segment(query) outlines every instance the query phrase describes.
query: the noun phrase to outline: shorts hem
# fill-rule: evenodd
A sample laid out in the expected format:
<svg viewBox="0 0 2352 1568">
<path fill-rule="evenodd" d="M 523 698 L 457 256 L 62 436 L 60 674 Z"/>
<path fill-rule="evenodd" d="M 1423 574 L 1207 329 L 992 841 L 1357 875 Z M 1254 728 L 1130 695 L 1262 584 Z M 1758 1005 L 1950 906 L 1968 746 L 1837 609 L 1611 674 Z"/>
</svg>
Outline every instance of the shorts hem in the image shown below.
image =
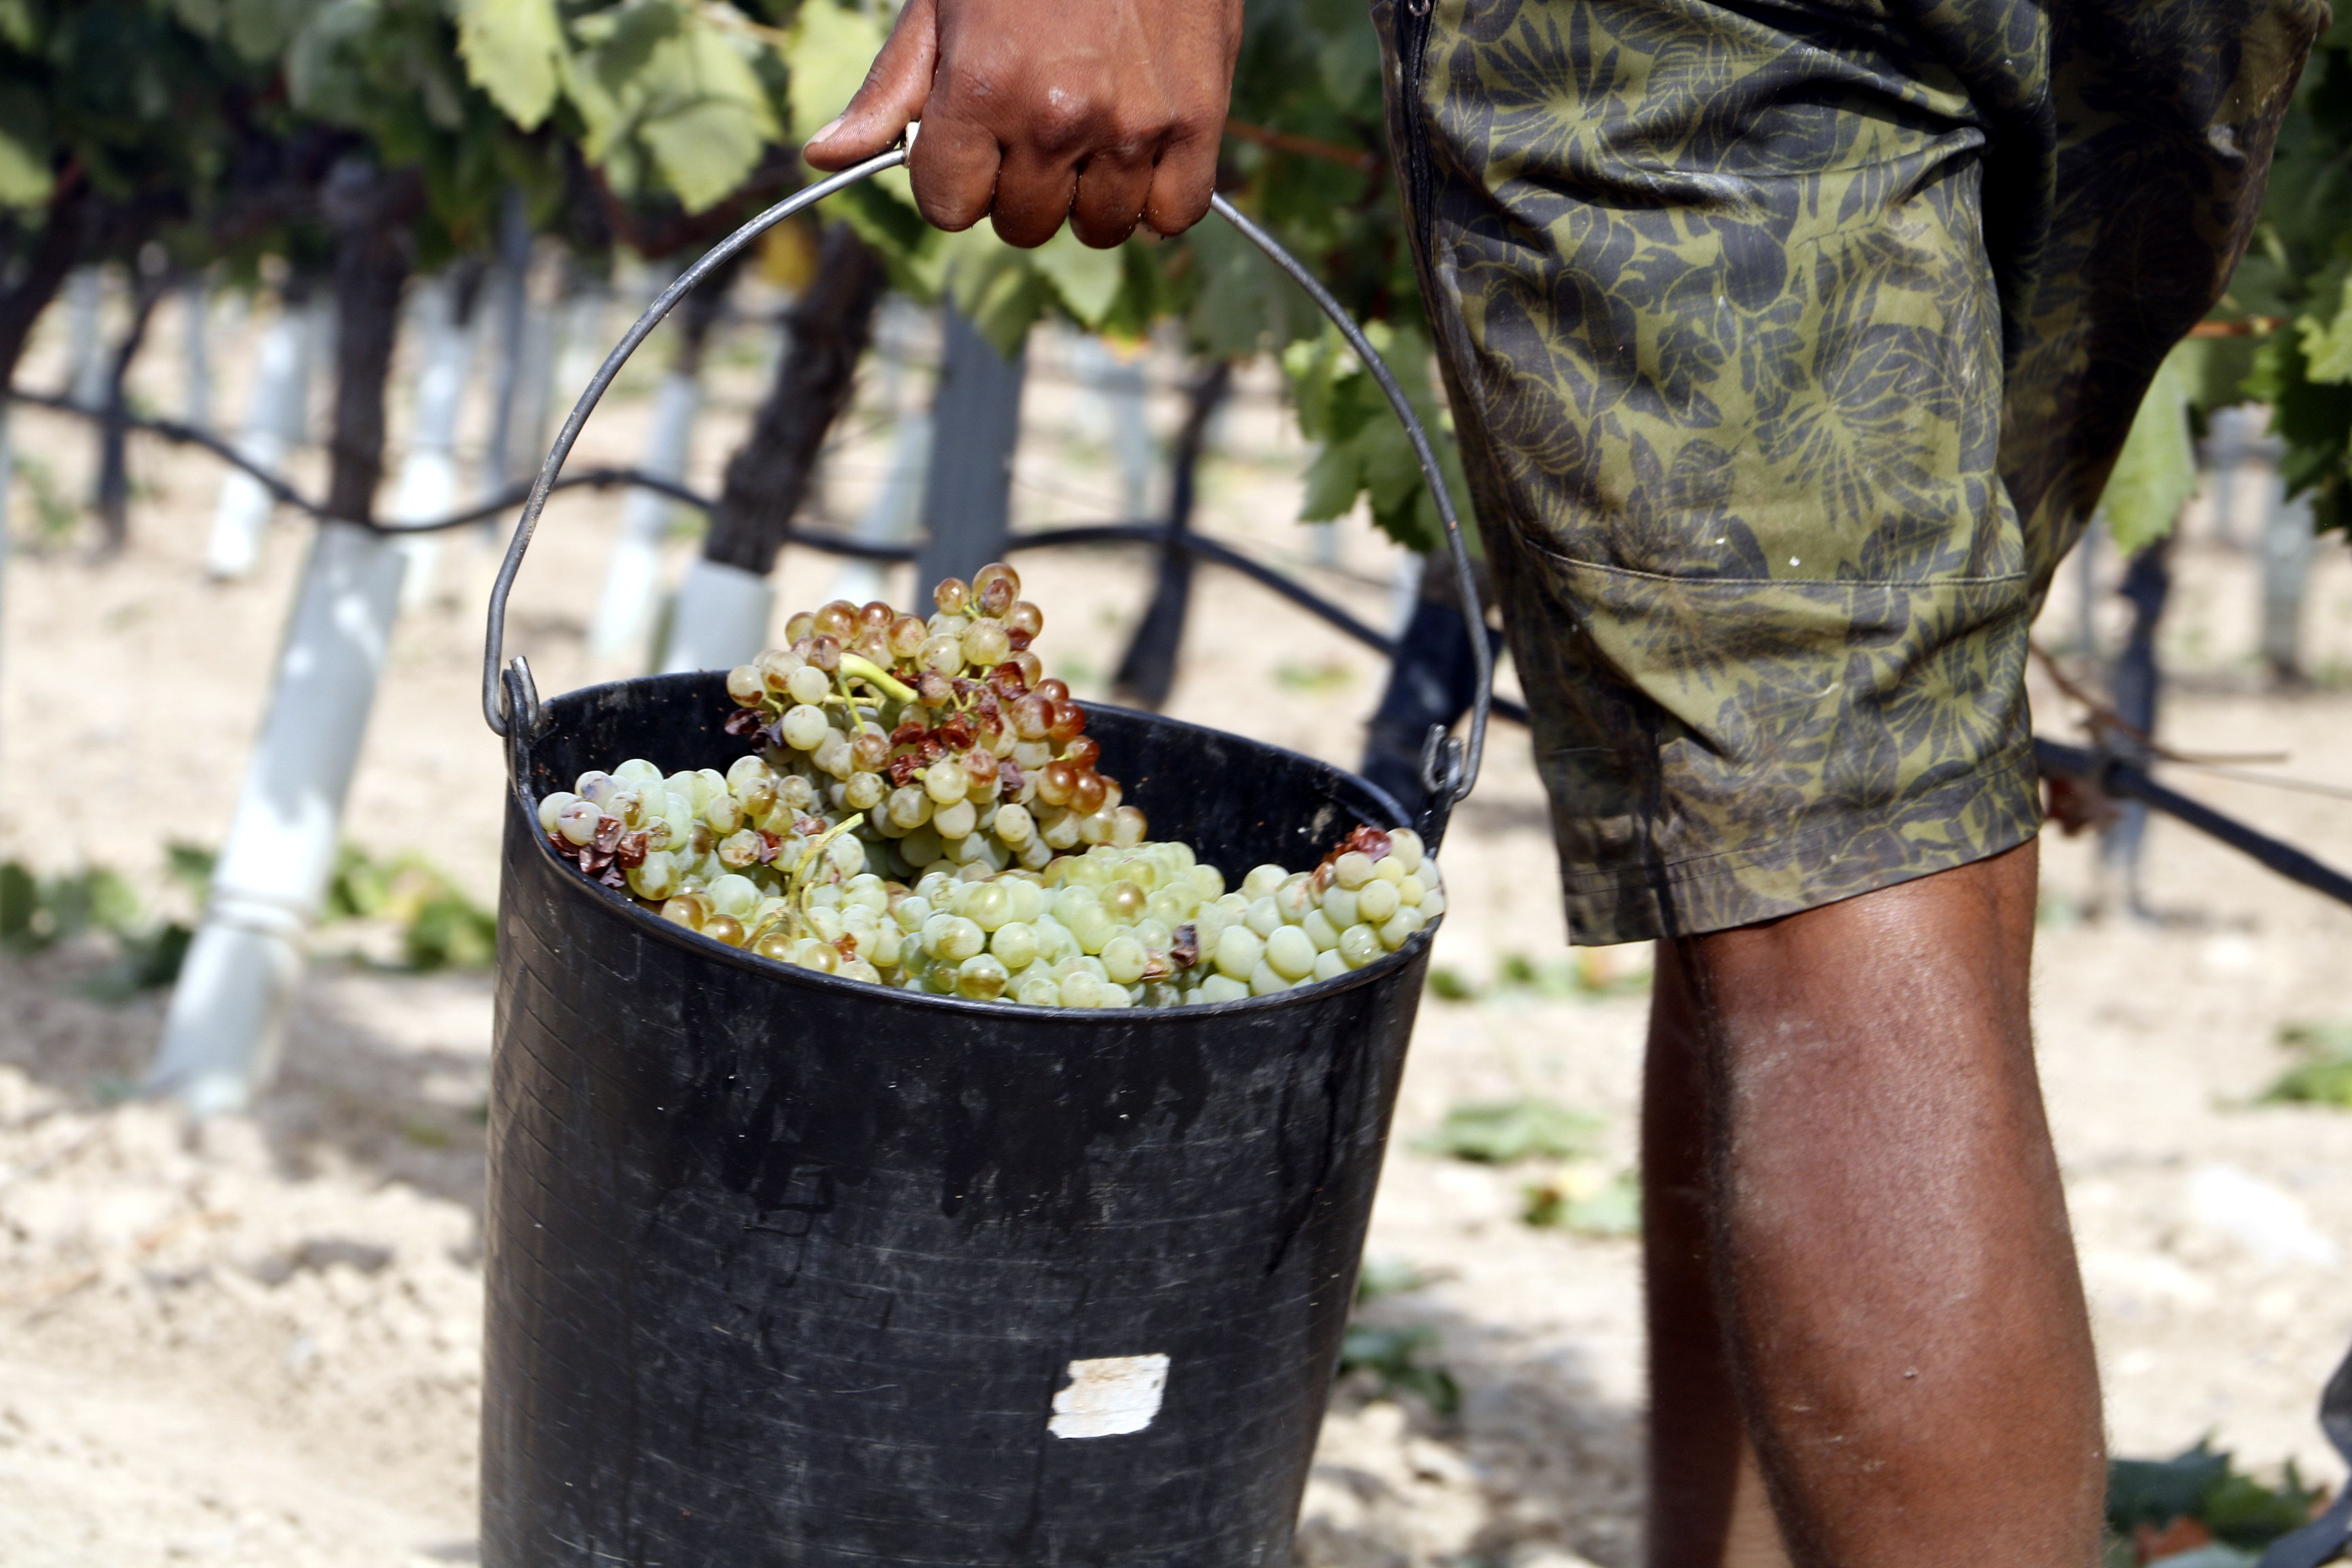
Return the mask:
<svg viewBox="0 0 2352 1568">
<path fill-rule="evenodd" d="M 1682 859 L 1662 867 L 1572 868 L 1563 860 L 1562 880 L 1570 945 L 1599 946 L 1703 934 L 1769 921 L 1992 858 L 2039 836 L 2038 772 L 2028 749 L 2021 754 L 1993 762 L 1921 795 L 1906 795 L 1874 807 L 1817 814 L 1802 829 L 1768 842 Z M 2007 790 L 2022 792 L 2032 807 L 1992 814 L 2003 827 L 1990 833 L 1937 839 L 1905 838 L 1903 855 L 1842 870 L 1835 847 L 1896 837 L 1925 820 L 1957 818 L 1967 805 Z M 1746 874 L 1758 868 L 1785 868 L 1793 862 L 1820 871 L 1812 885 L 1790 892 L 1759 886 Z"/>
</svg>

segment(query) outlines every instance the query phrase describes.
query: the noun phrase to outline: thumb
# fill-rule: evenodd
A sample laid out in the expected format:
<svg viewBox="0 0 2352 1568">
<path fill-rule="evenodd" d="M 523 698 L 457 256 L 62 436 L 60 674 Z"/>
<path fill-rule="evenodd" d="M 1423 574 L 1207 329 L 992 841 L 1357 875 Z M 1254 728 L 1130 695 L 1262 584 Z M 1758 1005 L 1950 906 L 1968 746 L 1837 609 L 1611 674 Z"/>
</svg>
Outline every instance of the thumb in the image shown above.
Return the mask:
<svg viewBox="0 0 2352 1568">
<path fill-rule="evenodd" d="M 803 150 L 804 160 L 815 168 L 835 172 L 878 154 L 895 143 L 910 122 L 919 118 L 929 95 L 939 54 L 935 0 L 909 0 L 860 87 L 840 116 L 818 131 Z"/>
</svg>

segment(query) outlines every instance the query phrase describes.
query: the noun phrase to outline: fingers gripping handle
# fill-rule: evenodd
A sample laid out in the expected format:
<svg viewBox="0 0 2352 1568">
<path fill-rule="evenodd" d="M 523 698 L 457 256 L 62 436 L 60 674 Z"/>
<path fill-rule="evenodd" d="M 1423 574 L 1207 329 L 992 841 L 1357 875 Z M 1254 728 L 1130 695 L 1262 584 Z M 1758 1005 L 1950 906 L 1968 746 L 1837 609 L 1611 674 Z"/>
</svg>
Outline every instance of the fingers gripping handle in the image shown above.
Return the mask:
<svg viewBox="0 0 2352 1568">
<path fill-rule="evenodd" d="M 483 716 L 493 732 L 519 742 L 530 739 L 543 721 L 527 663 L 519 657 L 502 670 L 506 610 L 509 594 L 551 492 L 589 416 L 633 353 L 693 288 L 763 233 L 837 191 L 906 162 L 903 146 L 809 185 L 756 216 L 712 247 L 657 296 L 602 363 L 568 416 L 535 480 L 495 580 L 489 600 L 482 682 Z M 1423 773 L 1442 822 L 1444 812 L 1471 790 L 1479 773 L 1491 700 L 1492 657 L 1472 567 L 1455 507 L 1430 438 L 1392 373 L 1340 304 L 1297 258 L 1221 195 L 1213 197 L 1212 207 L 1303 289 L 1339 331 L 1382 390 L 1404 427 L 1443 520 L 1450 558 L 1458 577 L 1477 678 L 1467 746 L 1434 725 L 1423 750 Z"/>
</svg>

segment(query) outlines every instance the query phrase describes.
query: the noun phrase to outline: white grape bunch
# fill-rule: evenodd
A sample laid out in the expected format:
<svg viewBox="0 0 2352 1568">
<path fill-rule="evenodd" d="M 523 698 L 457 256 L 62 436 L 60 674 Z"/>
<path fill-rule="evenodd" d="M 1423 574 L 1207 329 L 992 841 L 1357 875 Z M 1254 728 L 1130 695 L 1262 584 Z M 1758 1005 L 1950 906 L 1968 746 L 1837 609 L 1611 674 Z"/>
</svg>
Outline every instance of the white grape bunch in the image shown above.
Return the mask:
<svg viewBox="0 0 2352 1568">
<path fill-rule="evenodd" d="M 1227 877 L 1182 843 L 1150 841 L 1146 816 L 1097 766 L 1101 754 L 1065 683 L 1046 677 L 1030 646 L 1044 626 L 1011 566 L 992 563 L 972 579 L 940 583 L 929 621 L 877 603 L 835 602 L 788 621 L 790 643 L 730 672 L 728 732 L 758 746 L 726 770 L 665 771 L 642 758 L 587 774 L 539 802 L 538 820 L 551 845 L 588 876 L 708 937 L 778 962 L 877 984 L 1034 1005 L 1107 1009 L 1230 1001 L 1339 976 L 1402 946 L 1444 910 L 1436 864 L 1413 832 L 1358 827 L 1310 872 L 1260 865 L 1230 891 Z"/>
</svg>

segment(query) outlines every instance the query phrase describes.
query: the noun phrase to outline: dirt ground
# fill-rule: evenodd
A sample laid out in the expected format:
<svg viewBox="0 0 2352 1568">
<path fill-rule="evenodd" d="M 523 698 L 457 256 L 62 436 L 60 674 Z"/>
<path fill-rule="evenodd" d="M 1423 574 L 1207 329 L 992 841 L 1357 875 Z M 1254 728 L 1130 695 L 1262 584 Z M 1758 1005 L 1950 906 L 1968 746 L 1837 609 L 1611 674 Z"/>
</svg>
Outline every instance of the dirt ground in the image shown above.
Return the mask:
<svg viewBox="0 0 2352 1568">
<path fill-rule="evenodd" d="M 369 932 L 321 932 L 277 1088 L 257 1113 L 189 1129 L 169 1108 L 124 1099 L 157 1040 L 162 998 L 105 1006 L 75 988 L 103 952 L 88 942 L 0 962 L 0 1563 L 410 1565 L 472 1562 L 480 1288 L 478 1231 L 491 1003 L 484 974 L 406 975 L 348 956 Z M 1523 1225 L 1524 1188 L 1553 1175 L 1590 1184 L 1629 1166 L 1647 954 L 1616 949 L 1586 961 L 1580 987 L 1493 984 L 1514 954 L 1544 970 L 1563 961 L 1545 818 L 1524 732 L 1496 726 L 1483 782 L 1445 846 L 1452 904 L 1437 957 L 1473 996 L 1424 1005 L 1369 1254 L 1418 1281 L 1366 1309 L 1373 1323 L 1427 1326 L 1463 1399 L 1452 1420 L 1356 1377 L 1336 1401 L 1308 1497 L 1299 1561 L 1315 1568 L 1631 1568 L 1639 1559 L 1643 1411 L 1635 1243 Z M 2351 1337 L 2352 1114 L 2249 1103 L 2286 1064 L 2282 1026 L 2351 1017 L 2352 915 L 2171 823 L 2157 823 L 2147 851 L 2149 921 L 2103 917 L 2090 843 L 2049 838 L 2036 995 L 2043 1070 L 2090 1289 L 2117 1451 L 2168 1455 L 2208 1434 L 2253 1464 L 2341 1479 L 2312 1418 L 2318 1387 Z M 190 912 L 163 873 L 166 843 L 216 844 L 226 826 L 309 530 L 281 518 L 250 581 L 208 584 L 200 567 L 219 474 L 208 458 L 141 445 L 131 549 L 100 564 L 79 535 L 42 541 L 34 486 L 80 494 L 91 439 L 68 419 L 20 412 L 16 439 L 39 468 L 18 484 L 0 659 L 0 854 L 52 871 L 100 864 L 129 873 L 159 911 Z M 378 853 L 420 850 L 484 900 L 494 886 L 500 761 L 475 708 L 488 554 L 467 535 L 441 552 L 436 597 L 400 626 L 351 804 L 351 837 Z M 2199 752 L 2288 752 L 2271 771 L 2336 785 L 2352 777 L 2352 561 L 2326 544 L 2310 599 L 2309 689 L 2273 693 L 2252 660 L 2255 566 L 2201 509 L 2179 555 L 2167 738 Z M 1380 679 L 1379 661 L 1244 582 L 1203 575 L 1173 711 L 1350 763 Z M 1330 556 L 1293 518 L 1304 451 L 1259 372 L 1221 423 L 1202 524 L 1388 624 L 1395 555 L 1360 525 L 1341 525 Z M 1051 342 L 1035 355 L 1014 506 L 1022 527 L 1116 516 L 1118 486 L 1099 409 Z M 516 595 L 514 640 L 550 692 L 595 678 L 583 637 L 620 500 L 579 493 L 560 501 Z M 1136 555 L 1102 550 L 1025 557 L 1023 570 L 1048 615 L 1047 661 L 1098 692 L 1148 589 Z M 1600 1152 L 1569 1173 L 1465 1165 L 1412 1147 L 1454 1105 L 1539 1094 L 1604 1117 Z M 2340 800 L 2182 771 L 2174 783 L 2339 865 L 2352 865 L 2352 816 Z M 695 450 L 694 479 L 711 486 L 759 386 L 764 330 L 730 333 Z M 875 403 L 832 465 L 827 516 L 853 517 L 888 464 L 888 408 Z M 646 428 L 649 370 L 592 426 L 583 459 L 628 461 Z M 788 606 L 829 597 L 836 565 L 794 551 L 779 574 Z M 2072 737 L 2071 704 L 2038 689 L 2042 731 Z M 145 396 L 178 407 L 171 365 L 146 366 Z M 245 343 L 227 342 L 222 406 L 234 408 Z M 2070 586 L 2042 628 L 2053 644 L 2074 635 Z M 1164 433 L 1178 410 L 1163 390 L 1152 416 Z M 51 340 L 26 379 L 55 377 Z"/>
</svg>

